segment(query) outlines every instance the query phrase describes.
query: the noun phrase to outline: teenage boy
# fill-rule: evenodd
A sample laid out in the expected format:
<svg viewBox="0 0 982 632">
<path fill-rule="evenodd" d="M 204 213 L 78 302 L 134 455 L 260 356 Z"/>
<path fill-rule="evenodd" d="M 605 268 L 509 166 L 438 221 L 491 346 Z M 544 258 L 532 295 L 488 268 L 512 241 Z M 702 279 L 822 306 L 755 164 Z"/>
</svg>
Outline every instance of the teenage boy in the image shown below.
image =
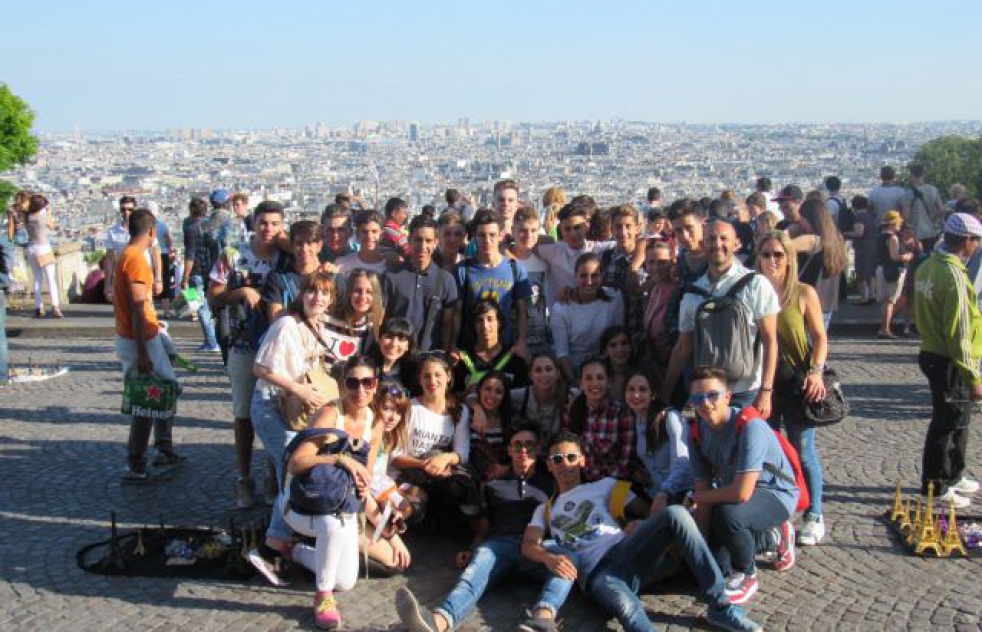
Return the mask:
<svg viewBox="0 0 982 632">
<path fill-rule="evenodd" d="M 501 342 L 505 348 L 513 347 L 514 353 L 529 361 L 527 342 L 527 301 L 533 295 L 527 272 L 522 264 L 501 254 L 502 219 L 494 210 L 482 209 L 477 211 L 471 224 L 477 246 L 477 255 L 458 264 L 455 272 L 459 301 L 455 315 L 455 328 L 460 334 L 460 347 L 469 351 L 473 345 L 472 327 L 462 328 L 462 323 L 468 320 L 479 300 L 490 298 L 499 304 L 505 320 Z"/>
<path fill-rule="evenodd" d="M 463 253 L 468 245 L 467 227 L 462 216 L 457 211 L 445 211 L 438 219 L 439 232 L 438 237 L 438 250 L 434 255 L 434 259 L 440 267 L 453 274 L 456 270 L 457 264 L 464 260 Z"/>
<path fill-rule="evenodd" d="M 644 261 L 645 247 L 645 239 L 639 238 L 640 222 L 637 210 L 632 205 L 622 205 L 611 208 L 609 214 L 613 235 L 614 247 L 602 252 L 601 259 L 604 272 L 602 284 L 620 291 L 625 300 L 625 314 L 624 325 L 631 334 L 633 343 L 639 343 L 642 335 L 643 312 L 645 304 L 639 276 Z"/>
<path fill-rule="evenodd" d="M 693 498 L 696 521 L 703 533 L 709 534 L 722 566 L 727 573 L 726 591 L 731 603 L 740 604 L 749 600 L 758 589 L 755 564 L 757 542 L 765 542 L 775 549 L 774 568 L 779 571 L 788 571 L 795 564 L 794 529 L 790 521 L 796 507 L 799 491 L 795 484 L 794 471 L 769 425 L 756 413 L 743 426 L 738 420 L 742 412 L 740 408 L 730 408 L 731 396 L 724 371 L 713 367 L 695 367 L 691 379 L 691 401 L 697 415 L 687 439 L 691 466 L 695 480 Z"/>
<path fill-rule="evenodd" d="M 382 279 L 383 293 L 386 299 L 386 316 L 407 318 L 417 333 L 417 347 L 421 352 L 436 349 L 450 350 L 454 348 L 454 310 L 458 297 L 456 284 L 452 275 L 435 264 L 432 257 L 436 248 L 437 222 L 425 216 L 417 216 L 409 225 L 411 254 L 406 260 L 388 265 Z"/>
<path fill-rule="evenodd" d="M 289 231 L 289 239 L 294 261 L 283 270 L 271 272 L 267 278 L 262 291 L 263 302 L 266 306 L 268 322 L 271 323 L 286 313 L 291 302 L 298 297 L 300 286 L 304 278 L 316 271 L 320 265 L 319 254 L 322 250 L 323 241 L 321 225 L 308 219 L 291 224 Z"/>
<path fill-rule="evenodd" d="M 217 353 L 221 351 L 217 338 L 215 324 L 212 311 L 206 297 L 208 275 L 226 244 L 222 239 L 227 236 L 227 232 L 219 226 L 219 230 L 211 230 L 212 218 L 207 217 L 207 204 L 203 199 L 195 197 L 189 202 L 190 220 L 184 232 L 185 260 L 181 286 L 183 291 L 192 286 L 200 293 L 201 305 L 198 311 L 198 318 L 202 331 L 204 342 L 199 350 L 204 352 Z M 220 195 L 216 197 L 213 193 L 213 199 L 220 199 Z M 217 223 L 221 217 L 213 217 Z M 220 206 L 215 214 L 222 212 Z"/>
<path fill-rule="evenodd" d="M 128 246 L 122 251 L 116 261 L 113 293 L 116 339 L 116 353 L 122 367 L 124 377 L 134 374 L 155 374 L 164 380 L 177 381 L 164 345 L 152 299 L 153 273 L 145 255 L 156 239 L 156 220 L 150 212 L 144 209 L 137 209 L 129 216 L 128 227 L 130 237 Z M 133 481 L 144 481 L 149 479 L 146 456 L 151 428 L 154 432 L 156 453 L 152 465 L 156 467 L 178 464 L 186 459 L 173 450 L 172 430 L 173 419 L 154 419 L 133 414 L 130 427 L 128 445 L 128 468 L 123 479 Z"/>
<path fill-rule="evenodd" d="M 518 184 L 513 180 L 508 179 L 499 181 L 495 184 L 494 189 L 493 207 L 502 219 L 502 243 L 509 244 L 512 238 L 513 222 L 515 216 L 520 207 Z"/>
<path fill-rule="evenodd" d="M 350 241 L 351 237 L 351 227 L 350 210 L 339 204 L 329 204 L 321 215 L 321 224 L 323 232 L 323 249 L 319 256 L 324 271 L 336 273 L 335 261 L 353 251 Z"/>
<path fill-rule="evenodd" d="M 561 241 L 550 244 L 541 243 L 536 246 L 535 253 L 548 265 L 547 282 L 547 305 L 550 309 L 563 292 L 576 285 L 575 272 L 575 262 L 579 256 L 585 253 L 600 250 L 600 244 L 586 239 L 590 217 L 596 210 L 596 205 L 589 196 L 578 196 L 560 209 L 559 216 Z"/>
<path fill-rule="evenodd" d="M 336 259 L 337 275 L 342 278 L 346 278 L 351 271 L 357 268 L 368 270 L 380 274 L 384 272 L 386 264 L 385 258 L 380 248 L 383 222 L 382 216 L 376 211 L 368 210 L 358 213 L 355 217 L 355 235 L 359 248 L 357 252 L 352 252 Z"/>
<path fill-rule="evenodd" d="M 728 220 L 713 218 L 706 224 L 703 241 L 708 270 L 686 290 L 682 299 L 679 314 L 679 337 L 674 347 L 659 397 L 667 402 L 684 367 L 696 365 L 696 357 L 708 349 L 696 349 L 697 327 L 705 327 L 704 319 L 697 319 L 698 308 L 709 298 L 726 296 L 738 283 L 743 285 L 734 294 L 746 311 L 747 328 L 740 333 L 747 348 L 759 349 L 759 358 L 755 356 L 755 367 L 733 384 L 733 401 L 735 406 L 745 407 L 753 404 L 765 419 L 770 416 L 772 405 L 771 401 L 778 354 L 777 341 L 777 315 L 780 311 L 780 303 L 776 291 L 766 279 L 743 266 L 734 256 L 739 243 L 734 226 Z M 705 328 L 700 334 L 707 334 Z"/>
<path fill-rule="evenodd" d="M 532 294 L 526 302 L 526 339 L 530 356 L 534 357 L 539 354 L 552 352 L 551 334 L 549 325 L 546 295 L 546 278 L 548 266 L 534 251 L 538 243 L 541 225 L 538 213 L 532 209 L 522 209 L 516 214 L 513 224 L 514 240 L 510 255 L 526 269 Z"/>
<path fill-rule="evenodd" d="M 509 440 L 510 470 L 503 477 L 483 483 L 481 487 L 481 511 L 470 550 L 457 553 L 457 566 L 466 568 L 454 587 L 438 607 L 432 611 L 421 606 L 408 588 L 400 588 L 396 594 L 396 608 L 402 623 L 412 632 L 444 632 L 462 624 L 486 590 L 508 577 L 546 580 L 549 574 L 544 567 L 524 559 L 521 553 L 522 535 L 536 508 L 554 493 L 553 478 L 537 468 L 538 431 L 531 427 L 520 427 Z M 538 607 L 548 609 L 554 613 L 563 602 L 572 586 L 572 580 L 557 579 L 549 582 L 549 591 L 543 591 Z"/>
<path fill-rule="evenodd" d="M 728 630 L 754 631 L 761 629 L 738 607 L 730 604 L 725 594 L 723 576 L 690 513 L 680 506 L 672 506 L 650 515 L 650 504 L 634 494 L 626 481 L 607 478 L 583 484 L 581 472 L 585 462 L 579 439 L 575 434 L 563 432 L 553 441 L 547 453 L 547 466 L 556 481 L 557 494 L 537 508 L 523 538 L 522 555 L 543 565 L 556 577 L 574 580 L 629 632 L 657 630 L 648 618 L 638 592 L 678 565 L 668 552 L 674 543 L 697 580 L 709 604 L 707 619 L 710 624 Z M 520 629 L 534 632 L 555 630 L 554 611 L 537 607 L 532 616 Z M 627 513 L 638 520 L 625 524 Z"/>
<path fill-rule="evenodd" d="M 261 338 L 268 328 L 267 312 L 263 303 L 261 291 L 270 271 L 286 268 L 287 256 L 277 249 L 276 241 L 282 230 L 284 219 L 284 208 L 278 201 L 264 201 L 255 208 L 254 231 L 248 241 L 237 245 L 234 253 L 226 252 L 214 265 L 210 274 L 209 299 L 214 309 L 223 315 L 227 322 L 228 336 L 226 343 L 228 347 L 227 371 L 231 384 L 235 450 L 238 475 L 236 490 L 237 505 L 241 510 L 254 505 L 255 484 L 251 476 L 251 469 L 254 435 L 250 412 L 251 401 L 256 383 L 253 367 Z"/>
<path fill-rule="evenodd" d="M 409 208 L 407 203 L 399 198 L 390 198 L 385 204 L 385 220 L 381 240 L 383 251 L 388 252 L 394 252 L 405 259 L 411 255 L 411 247 L 408 240 L 408 235 L 405 227 L 409 217 Z"/>
</svg>

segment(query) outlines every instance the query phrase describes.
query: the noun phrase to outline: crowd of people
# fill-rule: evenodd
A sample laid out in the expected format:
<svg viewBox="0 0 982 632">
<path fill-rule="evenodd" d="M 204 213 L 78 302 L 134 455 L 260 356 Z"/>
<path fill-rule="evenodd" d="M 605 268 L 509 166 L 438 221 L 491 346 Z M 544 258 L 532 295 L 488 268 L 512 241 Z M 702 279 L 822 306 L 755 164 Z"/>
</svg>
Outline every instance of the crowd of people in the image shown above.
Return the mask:
<svg viewBox="0 0 982 632">
<path fill-rule="evenodd" d="M 679 199 L 664 207 L 656 188 L 640 210 L 628 204 L 601 209 L 591 197 L 550 188 L 538 210 L 510 179 L 496 183 L 492 208 L 478 208 L 453 189 L 441 214 L 431 207 L 410 220 L 407 202 L 392 197 L 380 213 L 340 194 L 317 221 L 286 223 L 283 205 L 218 190 L 189 204 L 182 260 L 163 223 L 131 197 L 120 199 L 121 222 L 113 229 L 103 294 L 116 306 L 116 350 L 125 375 L 148 373 L 174 380 L 174 347 L 156 313 L 153 298 L 170 301 L 188 288 L 198 288 L 203 352 L 221 353 L 231 387 L 238 507 L 249 508 L 259 501 L 252 460 L 257 435 L 269 460 L 262 493 L 272 507 L 265 539 L 248 558 L 272 584 L 282 585 L 291 562 L 315 573 L 314 619 L 324 629 L 342 622 L 336 595 L 357 581 L 360 551 L 387 573 L 403 573 L 413 562 L 404 531 L 425 528 L 470 539 L 455 561 L 463 575 L 435 609 L 425 608 L 405 587 L 397 592 L 397 613 L 411 631 L 441 632 L 459 626 L 486 590 L 510 574 L 542 583 L 542 591 L 519 630 L 557 630 L 557 619 L 574 582 L 627 630 L 654 630 L 637 593 L 688 567 L 706 600 L 708 623 L 727 630 L 760 630 L 742 608 L 763 584 L 760 566 L 784 573 L 794 568 L 798 546 L 820 545 L 828 528 L 822 507 L 823 467 L 805 405 L 827 398 L 828 325 L 845 290 L 851 247 L 861 302 L 878 294 L 883 303 L 882 337 L 893 337 L 891 319 L 903 309 L 923 339 L 920 364 L 931 385 L 934 414 L 924 450 L 923 486 L 963 507 L 979 486 L 964 475 L 969 405 L 981 397 L 982 320 L 975 288 L 982 278 L 978 201 L 962 197 L 946 206 L 915 164 L 908 187 L 897 185 L 888 166 L 871 194 L 844 200 L 835 176 L 807 194 L 791 183 L 774 196 L 765 177 L 745 200 L 729 190 L 716 199 Z M 133 416 L 128 443 L 127 482 L 147 481 L 152 468 L 180 463 L 170 420 Z M 310 511 L 292 483 L 322 469 L 343 473 L 357 499 L 330 511 Z M 35 279 L 48 278 L 44 196 L 19 197 Z M 35 281 L 38 315 L 43 314 L 40 280 Z M 156 450 L 148 459 L 151 429 Z"/>
</svg>

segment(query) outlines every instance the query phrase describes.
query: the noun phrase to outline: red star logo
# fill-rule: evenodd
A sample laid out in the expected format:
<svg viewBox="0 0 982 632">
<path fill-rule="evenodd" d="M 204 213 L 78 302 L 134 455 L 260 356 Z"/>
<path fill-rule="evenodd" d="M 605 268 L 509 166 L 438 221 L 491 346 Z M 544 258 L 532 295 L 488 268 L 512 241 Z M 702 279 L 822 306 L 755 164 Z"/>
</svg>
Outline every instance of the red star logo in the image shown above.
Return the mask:
<svg viewBox="0 0 982 632">
<path fill-rule="evenodd" d="M 146 386 L 145 390 L 147 398 L 154 401 L 159 402 L 161 397 L 164 392 L 162 388 L 156 385 Z"/>
</svg>

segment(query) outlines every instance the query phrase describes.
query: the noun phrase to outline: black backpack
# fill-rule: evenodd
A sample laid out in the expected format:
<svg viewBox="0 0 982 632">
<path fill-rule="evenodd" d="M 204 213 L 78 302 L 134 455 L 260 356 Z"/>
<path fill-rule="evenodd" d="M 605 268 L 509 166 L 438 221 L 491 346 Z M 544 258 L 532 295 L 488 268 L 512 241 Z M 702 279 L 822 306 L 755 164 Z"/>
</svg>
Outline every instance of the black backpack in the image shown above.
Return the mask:
<svg viewBox="0 0 982 632">
<path fill-rule="evenodd" d="M 705 298 L 696 310 L 695 319 L 693 362 L 694 366 L 710 366 L 722 369 L 730 382 L 747 381 L 753 378 L 761 361 L 760 354 L 761 348 L 759 333 L 751 334 L 754 329 L 754 318 L 749 306 L 737 296 L 756 276 L 756 272 L 750 272 L 741 278 L 722 296 L 713 296 L 705 290 L 694 286 L 687 288 L 687 293 L 696 294 Z"/>
<path fill-rule="evenodd" d="M 851 232 L 856 221 L 855 213 L 844 198 L 836 196 L 829 198 L 838 204 L 839 210 L 837 218 L 837 227 L 841 233 L 846 233 Z"/>
</svg>

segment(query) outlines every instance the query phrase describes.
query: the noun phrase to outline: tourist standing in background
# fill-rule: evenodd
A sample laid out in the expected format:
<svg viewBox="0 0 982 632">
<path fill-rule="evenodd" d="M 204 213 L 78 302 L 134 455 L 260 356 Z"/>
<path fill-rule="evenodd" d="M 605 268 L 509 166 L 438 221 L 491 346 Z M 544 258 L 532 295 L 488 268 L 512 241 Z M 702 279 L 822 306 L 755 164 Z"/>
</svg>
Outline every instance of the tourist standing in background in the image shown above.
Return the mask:
<svg viewBox="0 0 982 632">
<path fill-rule="evenodd" d="M 60 294 L 57 281 L 55 257 L 49 241 L 49 231 L 53 224 L 48 211 L 49 203 L 46 197 L 40 194 L 34 194 L 30 198 L 24 220 L 28 235 L 26 254 L 32 268 L 34 280 L 35 317 L 41 317 L 45 315 L 43 304 L 43 282 L 47 280 L 53 316 L 63 318 L 60 308 Z"/>
<path fill-rule="evenodd" d="M 915 164 L 910 166 L 908 183 L 910 187 L 906 190 L 902 205 L 906 222 L 913 227 L 917 239 L 925 252 L 931 252 L 938 239 L 943 220 L 944 206 L 939 192 L 936 187 L 925 182 L 925 169 L 923 165 Z"/>
<path fill-rule="evenodd" d="M 901 207 L 903 200 L 906 196 L 906 190 L 895 182 L 896 175 L 895 168 L 888 166 L 883 166 L 880 171 L 881 184 L 870 191 L 867 197 L 870 207 L 876 218 L 878 226 L 882 221 L 887 212 Z"/>
</svg>

